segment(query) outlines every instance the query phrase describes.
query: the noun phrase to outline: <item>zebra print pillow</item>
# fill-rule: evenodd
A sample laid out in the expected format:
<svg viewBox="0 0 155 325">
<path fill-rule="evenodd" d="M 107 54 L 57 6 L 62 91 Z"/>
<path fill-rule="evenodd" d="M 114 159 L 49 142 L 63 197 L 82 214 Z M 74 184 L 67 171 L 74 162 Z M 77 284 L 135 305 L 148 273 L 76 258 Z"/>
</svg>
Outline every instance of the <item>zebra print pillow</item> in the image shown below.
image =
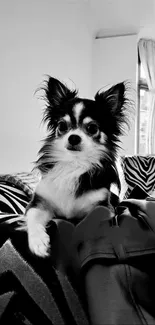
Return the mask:
<svg viewBox="0 0 155 325">
<path fill-rule="evenodd" d="M 127 193 L 126 191 L 125 198 L 127 198 L 128 197 L 135 186 L 137 185 L 143 189 L 147 194 L 151 195 L 155 188 L 155 157 L 153 156 L 124 156 L 126 157 L 122 157 L 122 165 L 124 173 L 125 180 L 128 186 Z"/>
<path fill-rule="evenodd" d="M 40 175 L 37 171 L 35 172 L 23 172 L 12 174 L 8 174 L 0 175 L 0 214 L 2 213 L 13 214 L 17 214 L 24 213 L 26 207 L 31 198 L 35 188 L 40 179 Z"/>
<path fill-rule="evenodd" d="M 0 214 L 4 213 L 11 214 L 23 214 L 27 205 L 30 200 L 31 196 L 26 193 L 20 186 L 18 186 L 11 181 L 5 180 L 5 176 L 3 181 L 1 176 L 0 183 Z"/>
</svg>

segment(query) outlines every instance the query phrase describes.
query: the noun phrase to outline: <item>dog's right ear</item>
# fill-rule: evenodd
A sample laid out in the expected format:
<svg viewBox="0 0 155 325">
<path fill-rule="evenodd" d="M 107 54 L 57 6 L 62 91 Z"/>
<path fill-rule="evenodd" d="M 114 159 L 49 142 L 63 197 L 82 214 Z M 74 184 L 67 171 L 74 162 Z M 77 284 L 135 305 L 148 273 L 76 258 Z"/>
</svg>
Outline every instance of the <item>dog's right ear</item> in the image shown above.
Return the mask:
<svg viewBox="0 0 155 325">
<path fill-rule="evenodd" d="M 46 99 L 48 103 L 48 105 L 52 108 L 61 104 L 65 101 L 68 100 L 75 98 L 77 94 L 77 92 L 76 90 L 72 90 L 72 91 L 64 84 L 58 80 L 50 76 L 46 84 L 46 87 L 44 88 L 45 92 Z"/>
</svg>

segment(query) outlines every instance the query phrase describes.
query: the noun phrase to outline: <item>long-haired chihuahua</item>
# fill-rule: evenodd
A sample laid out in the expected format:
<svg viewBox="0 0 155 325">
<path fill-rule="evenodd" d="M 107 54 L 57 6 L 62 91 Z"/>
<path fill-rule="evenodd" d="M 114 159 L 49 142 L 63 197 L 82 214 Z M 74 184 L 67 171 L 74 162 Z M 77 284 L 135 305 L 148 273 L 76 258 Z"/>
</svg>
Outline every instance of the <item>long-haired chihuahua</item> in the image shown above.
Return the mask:
<svg viewBox="0 0 155 325">
<path fill-rule="evenodd" d="M 81 98 L 78 95 L 76 90 L 71 90 L 64 84 L 58 80 L 49 76 L 44 88 L 43 86 L 46 103 L 43 120 L 47 123 L 48 134 L 39 152 L 35 167 L 40 170 L 42 177 L 36 188 L 33 197 L 26 210 L 26 221 L 28 236 L 29 247 L 32 252 L 39 256 L 44 257 L 49 254 L 50 242 L 50 238 L 46 231 L 46 227 L 51 219 L 60 217 L 68 219 L 76 219 L 80 220 L 84 217 L 97 205 L 110 205 L 110 188 L 112 184 L 120 185 L 116 164 L 117 153 L 119 138 L 123 131 L 124 124 L 127 123 L 126 111 L 128 100 L 126 95 L 127 89 L 127 82 L 119 83 L 104 91 L 100 91 L 95 95 L 94 100 Z"/>
</svg>

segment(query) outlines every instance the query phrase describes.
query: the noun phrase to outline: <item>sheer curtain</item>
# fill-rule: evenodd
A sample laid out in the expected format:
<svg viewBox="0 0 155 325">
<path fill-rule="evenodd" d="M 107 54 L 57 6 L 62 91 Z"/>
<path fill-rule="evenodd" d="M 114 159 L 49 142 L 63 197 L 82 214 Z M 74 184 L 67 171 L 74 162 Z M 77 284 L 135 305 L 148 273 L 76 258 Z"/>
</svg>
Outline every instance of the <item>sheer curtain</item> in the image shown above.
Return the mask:
<svg viewBox="0 0 155 325">
<path fill-rule="evenodd" d="M 147 146 L 147 150 L 148 154 L 155 154 L 155 41 L 151 39 L 143 39 L 143 38 L 139 40 L 138 44 L 140 59 L 142 63 L 145 74 L 149 89 L 149 93 L 150 101 L 149 99 L 150 104 L 149 109 L 148 126 L 147 131 L 147 140 L 148 138 Z"/>
</svg>

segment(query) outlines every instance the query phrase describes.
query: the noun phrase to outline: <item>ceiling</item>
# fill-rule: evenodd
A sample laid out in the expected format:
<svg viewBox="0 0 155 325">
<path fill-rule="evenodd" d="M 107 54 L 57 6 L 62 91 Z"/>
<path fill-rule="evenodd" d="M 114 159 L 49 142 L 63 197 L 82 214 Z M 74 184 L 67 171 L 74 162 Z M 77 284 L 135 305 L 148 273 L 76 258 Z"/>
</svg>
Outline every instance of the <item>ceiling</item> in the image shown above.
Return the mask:
<svg viewBox="0 0 155 325">
<path fill-rule="evenodd" d="M 99 37 L 112 36 L 126 34 L 133 34 L 138 33 L 144 26 L 152 24 L 155 19 L 155 0 L 82 0 L 86 4 L 89 11 L 89 26 L 95 37 Z"/>
</svg>

